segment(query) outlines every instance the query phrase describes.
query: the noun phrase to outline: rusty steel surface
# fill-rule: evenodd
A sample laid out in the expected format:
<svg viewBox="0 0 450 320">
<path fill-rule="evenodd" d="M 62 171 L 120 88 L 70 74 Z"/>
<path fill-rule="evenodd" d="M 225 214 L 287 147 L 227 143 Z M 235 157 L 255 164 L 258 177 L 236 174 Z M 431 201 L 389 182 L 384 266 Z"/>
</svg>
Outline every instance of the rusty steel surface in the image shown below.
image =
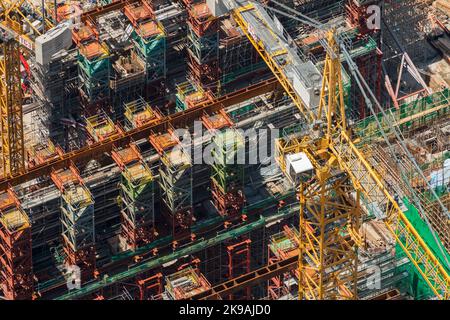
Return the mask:
<svg viewBox="0 0 450 320">
<path fill-rule="evenodd" d="M 285 259 L 273 264 L 262 267 L 258 269 L 237 277 L 215 286 L 213 288 L 191 297 L 192 300 L 219 300 L 224 297 L 244 288 L 253 286 L 263 281 L 265 281 L 271 278 L 287 272 L 293 270 L 298 267 L 298 256 L 292 256 L 292 257 Z"/>
</svg>

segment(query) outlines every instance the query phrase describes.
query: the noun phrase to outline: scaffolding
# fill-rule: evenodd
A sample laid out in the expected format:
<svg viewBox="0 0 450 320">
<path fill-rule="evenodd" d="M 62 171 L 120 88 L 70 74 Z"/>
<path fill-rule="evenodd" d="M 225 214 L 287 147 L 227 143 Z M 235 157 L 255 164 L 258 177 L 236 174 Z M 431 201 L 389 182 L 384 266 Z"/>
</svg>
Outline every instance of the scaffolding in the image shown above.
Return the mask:
<svg viewBox="0 0 450 320">
<path fill-rule="evenodd" d="M 218 64 L 219 52 L 219 19 L 212 15 L 206 2 L 192 4 L 188 10 L 188 43 L 189 63 L 190 75 L 193 81 L 201 87 L 206 88 L 216 86 L 219 79 L 219 68 Z"/>
<path fill-rule="evenodd" d="M 126 103 L 124 108 L 125 112 L 125 129 L 129 130 L 153 123 L 157 123 L 162 117 L 160 113 L 152 108 L 142 97 L 137 98 L 139 99 Z"/>
<path fill-rule="evenodd" d="M 369 28 L 369 24 L 368 21 L 370 17 L 370 13 L 367 7 L 374 5 L 378 5 L 382 1 L 378 0 L 360 1 L 354 0 L 350 0 L 345 2 L 346 17 L 349 24 L 353 26 L 358 28 L 361 36 L 381 31 L 378 29 Z"/>
<path fill-rule="evenodd" d="M 165 78 L 166 74 L 166 36 L 163 25 L 155 20 L 155 14 L 153 11 L 153 7 L 146 2 L 130 4 L 124 8 L 125 14 L 133 25 L 134 29 L 131 36 L 134 44 L 134 49 L 138 57 L 144 62 L 146 77 L 146 84 L 149 85 L 161 80 Z"/>
<path fill-rule="evenodd" d="M 33 133 L 36 141 L 41 141 L 50 138 L 57 144 L 61 146 L 63 150 L 68 151 L 82 146 L 76 124 L 81 114 L 79 92 L 80 79 L 78 75 L 77 50 L 73 50 L 67 51 L 63 50 L 59 54 L 55 55 L 48 65 L 36 64 L 32 71 L 36 84 L 33 88 L 39 102 L 42 102 L 42 106 L 35 111 L 35 116 L 32 123 L 36 128 Z"/>
<path fill-rule="evenodd" d="M 193 108 L 198 105 L 203 103 L 212 101 L 213 97 L 210 91 L 208 90 L 205 91 L 202 87 L 188 81 L 177 85 L 176 104 L 175 110 L 178 112 Z"/>
<path fill-rule="evenodd" d="M 194 221 L 193 208 L 193 197 L 192 193 L 193 183 L 193 170 L 190 157 L 184 150 L 180 149 L 166 152 L 161 156 L 161 165 L 159 170 L 160 178 L 160 185 L 164 209 L 167 213 L 172 224 L 173 232 L 174 235 L 188 231 Z"/>
<path fill-rule="evenodd" d="M 120 195 L 121 213 L 121 237 L 125 243 L 125 251 L 129 248 L 133 250 L 150 242 L 154 239 L 156 233 L 154 225 L 154 179 L 150 169 L 143 160 L 139 150 L 135 144 L 131 144 L 128 148 L 118 149 L 113 150 L 112 157 L 121 169 Z"/>
<path fill-rule="evenodd" d="M 122 121 L 124 113 L 124 105 L 134 100 L 138 97 L 143 96 L 145 92 L 144 92 L 146 73 L 144 62 L 139 58 L 134 50 L 129 50 L 118 58 L 113 65 L 113 69 L 115 74 L 111 82 L 111 88 L 114 93 L 113 98 L 113 102 L 115 118 L 116 121 Z"/>
<path fill-rule="evenodd" d="M 95 273 L 96 266 L 95 245 L 94 200 L 89 190 L 84 183 L 76 168 L 72 165 L 67 169 L 56 170 L 51 173 L 51 177 L 61 194 L 61 221 L 62 227 L 63 249 L 65 256 L 65 263 L 69 266 L 78 266 L 80 269 L 82 283 L 92 278 Z"/>
<path fill-rule="evenodd" d="M 86 119 L 86 129 L 87 131 L 95 142 L 103 141 L 114 135 L 118 133 L 121 129 L 113 123 L 111 119 L 103 111 L 98 114 L 90 117 Z"/>
<path fill-rule="evenodd" d="M 159 177 L 160 175 L 159 184 L 161 192 L 162 206 L 162 212 L 165 214 L 172 226 L 172 231 L 173 235 L 177 235 L 188 232 L 195 219 L 193 211 L 193 165 L 191 159 L 190 153 L 186 152 L 180 142 L 174 134 L 173 129 L 169 129 L 167 133 L 157 134 L 154 133 L 150 135 L 150 142 L 160 156 Z"/>
<path fill-rule="evenodd" d="M 111 67 L 110 54 L 106 44 L 102 44 L 96 40 L 90 40 L 87 42 L 79 44 L 78 57 L 79 74 L 81 85 L 81 94 L 84 101 L 84 105 L 88 110 L 88 114 L 92 112 L 89 106 L 98 105 L 108 100 L 110 96 L 110 79 Z"/>
<path fill-rule="evenodd" d="M 7 300 L 31 300 L 33 297 L 33 275 L 32 252 L 31 224 L 27 215 L 22 209 L 17 197 L 10 188 L 7 191 L 0 194 L 0 291 Z"/>
<path fill-rule="evenodd" d="M 241 214 L 245 203 L 244 186 L 244 166 L 241 157 L 245 142 L 243 138 L 237 130 L 228 128 L 233 124 L 225 113 L 218 113 L 218 114 L 203 117 L 203 122 L 206 128 L 213 132 L 212 141 L 213 146 L 211 153 L 212 158 L 211 171 L 211 187 L 213 203 L 221 216 L 226 217 L 233 217 Z"/>
<path fill-rule="evenodd" d="M 388 70 L 398 70 L 394 66 L 399 64 L 397 58 L 399 57 L 398 52 L 405 50 L 410 56 L 415 63 L 422 63 L 436 56 L 436 52 L 427 41 L 427 33 L 429 32 L 434 19 L 431 16 L 433 9 L 432 0 L 403 1 L 401 0 L 392 0 L 388 2 L 385 1 L 382 7 L 382 14 L 386 31 L 383 34 L 384 40 L 382 49 L 385 55 L 385 59 L 389 61 L 389 66 Z"/>
<path fill-rule="evenodd" d="M 47 161 L 55 159 L 63 155 L 63 151 L 60 147 L 53 144 L 51 140 L 49 140 L 45 143 L 41 143 L 34 145 L 30 151 L 28 158 L 29 160 L 29 168 L 31 168 Z"/>
<path fill-rule="evenodd" d="M 268 246 L 268 263 L 269 265 L 277 263 L 282 260 L 290 258 L 294 256 L 299 256 L 299 233 L 296 228 L 285 225 L 282 232 L 273 235 L 270 238 Z M 269 279 L 267 286 L 269 296 L 271 300 L 279 300 L 288 297 L 292 297 L 296 295 L 298 291 L 298 274 L 295 270 Z"/>
<path fill-rule="evenodd" d="M 220 80 L 220 85 L 222 90 L 232 83 L 240 79 L 253 75 L 257 72 L 267 71 L 268 70 L 264 62 L 238 26 L 237 27 L 230 17 L 227 19 L 221 20 L 220 26 L 219 58 L 221 71 Z"/>
<path fill-rule="evenodd" d="M 372 142 L 381 139 L 382 131 L 389 134 L 388 126 L 393 123 L 403 132 L 416 130 L 421 127 L 428 125 L 433 121 L 446 116 L 450 111 L 448 104 L 450 97 L 450 91 L 448 88 L 443 90 L 413 101 L 404 103 L 397 108 L 393 107 L 384 112 L 389 116 L 385 117 L 380 112 L 376 117 L 372 115 L 358 122 L 355 126 L 355 131 L 362 139 L 364 143 Z M 382 130 L 377 126 L 377 120 L 381 122 Z"/>
</svg>

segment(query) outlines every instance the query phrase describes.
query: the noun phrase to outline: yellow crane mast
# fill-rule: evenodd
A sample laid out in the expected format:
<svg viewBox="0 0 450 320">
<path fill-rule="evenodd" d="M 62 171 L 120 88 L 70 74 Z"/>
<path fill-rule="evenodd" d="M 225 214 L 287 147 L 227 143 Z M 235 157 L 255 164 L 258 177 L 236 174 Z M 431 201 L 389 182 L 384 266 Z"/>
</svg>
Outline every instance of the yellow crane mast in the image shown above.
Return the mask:
<svg viewBox="0 0 450 320">
<path fill-rule="evenodd" d="M 312 163 L 315 170 L 313 178 L 300 184 L 299 198 L 300 202 L 300 212 L 299 235 L 300 242 L 299 267 L 299 299 L 330 300 L 357 299 L 357 248 L 361 241 L 358 236 L 361 220 L 361 211 L 359 201 L 359 192 L 355 191 L 348 175 L 339 168 L 336 158 L 327 149 L 332 137 L 332 127 L 338 125 L 346 129 L 344 97 L 341 75 L 341 66 L 339 56 L 339 49 L 332 30 L 328 35 L 328 45 L 333 55 L 328 54 L 325 63 L 321 94 L 317 117 L 326 119 L 326 131 L 324 136 L 319 130 L 317 137 L 303 139 L 299 145 L 299 151 L 303 152 Z M 321 130 L 319 122 L 317 129 Z"/>
<path fill-rule="evenodd" d="M 315 171 L 309 180 L 301 182 L 299 195 L 301 210 L 300 214 L 299 259 L 299 299 L 356 299 L 356 286 L 357 248 L 360 243 L 359 230 L 361 212 L 359 203 L 360 197 L 364 197 L 367 203 L 375 204 L 386 216 L 385 223 L 399 245 L 439 299 L 450 299 L 450 277 L 446 269 L 408 219 L 392 195 L 392 191 L 377 170 L 368 161 L 369 154 L 357 147 L 346 123 L 341 73 L 340 53 L 336 38 L 335 30 L 328 31 L 325 46 L 327 53 L 323 75 L 319 107 L 315 108 L 305 104 L 297 92 L 292 81 L 288 75 L 296 62 L 290 61 L 292 57 L 287 44 L 279 35 L 280 31 L 274 31 L 266 20 L 268 15 L 260 10 L 261 5 L 246 2 L 234 8 L 233 17 L 271 70 L 306 120 L 315 129 L 310 131 L 307 137 L 282 139 L 277 141 L 278 162 L 282 170 L 286 172 L 286 155 L 300 152 L 307 156 Z M 268 30 L 269 34 L 257 34 L 260 29 Z"/>
<path fill-rule="evenodd" d="M 0 4 L 3 10 L 0 25 L 2 36 L 0 64 L 0 112 L 2 164 L 3 176 L 7 177 L 16 175 L 25 172 L 25 157 L 24 142 L 23 123 L 22 100 L 21 74 L 20 69 L 20 44 L 17 40 L 16 35 L 21 33 L 21 23 L 10 16 L 16 5 L 2 0 Z"/>
</svg>

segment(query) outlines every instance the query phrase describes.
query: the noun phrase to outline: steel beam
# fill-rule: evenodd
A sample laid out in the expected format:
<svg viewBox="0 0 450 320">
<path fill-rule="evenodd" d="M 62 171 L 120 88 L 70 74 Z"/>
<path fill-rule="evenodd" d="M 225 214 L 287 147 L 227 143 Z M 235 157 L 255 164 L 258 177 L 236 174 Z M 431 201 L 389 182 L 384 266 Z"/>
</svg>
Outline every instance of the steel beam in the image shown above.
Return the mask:
<svg viewBox="0 0 450 320">
<path fill-rule="evenodd" d="M 233 105 L 274 90 L 278 85 L 276 78 L 272 78 L 220 97 L 214 100 L 203 103 L 193 108 L 164 117 L 157 122 L 153 123 L 125 132 L 119 132 L 102 141 L 97 142 L 77 150 L 67 153 L 38 165 L 28 170 L 24 173 L 10 177 L 3 177 L 0 181 L 0 190 L 5 190 L 10 186 L 14 186 L 31 180 L 40 177 L 49 176 L 52 171 L 68 167 L 71 163 L 80 164 L 88 162 L 89 160 L 97 158 L 103 154 L 108 153 L 112 151 L 113 146 L 120 147 L 127 146 L 132 141 L 148 138 L 151 132 L 165 132 L 170 127 L 179 128 L 189 126 L 195 119 L 199 119 L 206 113 L 211 114 L 218 111 L 223 108 Z"/>
<path fill-rule="evenodd" d="M 285 259 L 273 264 L 265 266 L 220 284 L 206 291 L 191 297 L 192 300 L 219 300 L 235 292 L 255 285 L 261 282 L 277 276 L 295 269 L 298 267 L 298 256 L 292 256 L 292 257 Z"/>
</svg>

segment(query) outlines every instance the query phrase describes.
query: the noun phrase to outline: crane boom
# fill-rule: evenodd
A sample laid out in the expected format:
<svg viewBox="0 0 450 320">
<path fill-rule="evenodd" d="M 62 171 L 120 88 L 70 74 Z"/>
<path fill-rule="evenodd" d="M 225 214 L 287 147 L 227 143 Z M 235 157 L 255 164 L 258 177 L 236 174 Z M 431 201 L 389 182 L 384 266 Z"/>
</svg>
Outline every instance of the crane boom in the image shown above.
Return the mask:
<svg viewBox="0 0 450 320">
<path fill-rule="evenodd" d="M 326 129 L 330 139 L 326 149 L 334 156 L 341 169 L 347 173 L 353 184 L 356 191 L 360 192 L 368 203 L 376 204 L 380 209 L 384 210 L 387 218 L 385 223 L 399 245 L 403 250 L 434 293 L 440 299 L 450 299 L 450 278 L 448 270 L 440 261 L 408 219 L 392 195 L 382 177 L 366 158 L 366 154 L 355 145 L 351 135 L 347 130 L 344 120 L 337 124 L 330 125 L 329 121 Z M 267 16 L 261 8 L 255 4 L 248 2 L 233 9 L 233 17 L 257 51 L 266 63 L 309 124 L 313 125 L 323 117 L 320 110 L 315 109 L 304 103 L 294 85 L 292 78 L 289 74 L 288 66 L 292 57 L 289 46 L 280 34 L 279 30 L 273 31 L 267 20 Z M 271 36 L 263 37 L 258 37 L 255 26 L 250 23 L 255 23 L 269 31 Z M 322 91 L 322 97 L 326 94 Z M 276 51 L 274 45 L 278 46 Z"/>
</svg>

